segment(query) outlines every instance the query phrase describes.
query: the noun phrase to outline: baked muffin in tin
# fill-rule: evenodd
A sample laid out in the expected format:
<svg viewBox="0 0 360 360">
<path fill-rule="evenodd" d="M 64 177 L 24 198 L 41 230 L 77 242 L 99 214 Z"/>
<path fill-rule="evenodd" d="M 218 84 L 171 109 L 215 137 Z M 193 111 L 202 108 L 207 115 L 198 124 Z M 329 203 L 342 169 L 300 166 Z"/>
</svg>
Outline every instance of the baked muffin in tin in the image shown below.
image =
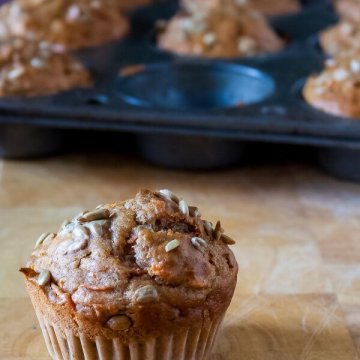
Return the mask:
<svg viewBox="0 0 360 360">
<path fill-rule="evenodd" d="M 360 24 L 352 21 L 347 20 L 343 20 L 337 24 L 325 30 L 320 33 L 320 45 L 324 52 L 332 56 L 336 56 L 353 50 L 360 49 Z"/>
<path fill-rule="evenodd" d="M 275 52 L 279 51 L 284 47 L 284 43 L 280 37 L 274 32 L 260 13 L 244 7 L 240 10 L 234 11 L 234 5 L 229 5 L 209 10 L 203 10 L 195 12 L 189 12 L 183 11 L 174 16 L 167 24 L 163 30 L 158 34 L 158 47 L 164 50 L 183 55 L 220 58 L 224 58 L 252 56 L 258 54 Z"/>
<path fill-rule="evenodd" d="M 309 104 L 322 111 L 336 115 L 360 119 L 360 51 L 354 51 L 332 59 L 325 60 L 325 69 L 319 74 L 311 76 L 306 83 L 303 92 L 304 97 Z"/>
<path fill-rule="evenodd" d="M 49 0 L 12 0 L 12 1 L 0 7 L 0 40 L 5 40 L 15 37 L 21 37 L 32 40 L 45 41 L 57 45 L 58 49 L 70 50 L 100 45 L 115 40 L 120 39 L 127 34 L 129 27 L 128 20 L 123 16 L 118 8 L 111 5 L 113 0 L 79 0 L 75 1 L 65 0 L 47 1 Z"/>
<path fill-rule="evenodd" d="M 335 7 L 337 12 L 341 17 L 355 22 L 359 22 L 360 20 L 360 0 L 335 0 Z"/>
<path fill-rule="evenodd" d="M 71 55 L 64 53 L 58 53 L 53 50 L 50 44 L 43 42 L 24 41 L 23 39 L 14 39 L 0 45 L 0 96 L 33 96 L 48 95 L 79 87 L 87 87 L 91 85 L 91 77 L 89 72 L 84 68 L 82 64 Z"/>
</svg>

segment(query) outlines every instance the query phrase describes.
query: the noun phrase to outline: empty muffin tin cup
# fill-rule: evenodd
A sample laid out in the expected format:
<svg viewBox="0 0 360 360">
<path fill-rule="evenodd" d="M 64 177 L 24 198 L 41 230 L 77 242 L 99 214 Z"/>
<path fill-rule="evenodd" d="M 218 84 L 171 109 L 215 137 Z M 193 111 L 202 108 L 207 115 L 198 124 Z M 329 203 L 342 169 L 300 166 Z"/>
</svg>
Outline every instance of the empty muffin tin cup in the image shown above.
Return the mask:
<svg viewBox="0 0 360 360">
<path fill-rule="evenodd" d="M 340 179 L 356 182 L 360 182 L 360 149 L 342 148 L 323 148 L 319 150 L 319 160 L 320 164 L 325 171 L 329 174 Z"/>
<path fill-rule="evenodd" d="M 60 149 L 62 142 L 62 132 L 56 129 L 52 129 L 43 127 L 19 125 L 13 124 L 2 124 L 0 127 L 0 157 L 5 158 L 22 158 L 37 157 L 51 154 Z"/>
<path fill-rule="evenodd" d="M 226 63 L 200 62 L 176 62 L 174 63 L 160 63 L 148 65 L 140 72 L 127 76 L 119 76 L 117 83 L 117 94 L 125 101 L 133 106 L 155 109 L 163 109 L 183 111 L 192 110 L 208 110 L 223 109 L 248 105 L 260 102 L 267 98 L 274 92 L 275 84 L 272 78 L 266 74 L 254 68 L 246 66 Z"/>
<path fill-rule="evenodd" d="M 241 142 L 208 137 L 164 134 L 146 134 L 138 136 L 140 153 L 148 161 L 156 165 L 169 168 L 192 170 L 208 170 L 218 168 L 225 168 L 235 164 L 242 160 L 245 156 L 245 145 Z"/>
</svg>

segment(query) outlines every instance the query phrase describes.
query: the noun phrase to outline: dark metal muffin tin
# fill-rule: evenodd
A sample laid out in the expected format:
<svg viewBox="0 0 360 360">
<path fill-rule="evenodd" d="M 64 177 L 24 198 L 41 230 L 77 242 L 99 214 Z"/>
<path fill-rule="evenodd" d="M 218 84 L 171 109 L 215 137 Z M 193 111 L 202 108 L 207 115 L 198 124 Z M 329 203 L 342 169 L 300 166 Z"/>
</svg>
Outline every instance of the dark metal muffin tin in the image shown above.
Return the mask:
<svg viewBox="0 0 360 360">
<path fill-rule="evenodd" d="M 288 46 L 279 53 L 243 58 L 219 60 L 200 59 L 177 56 L 157 49 L 154 40 L 155 24 L 157 20 L 170 18 L 177 10 L 178 4 L 169 0 L 158 2 L 152 6 L 138 10 L 132 14 L 133 34 L 126 40 L 96 48 L 78 52 L 78 56 L 94 73 L 96 81 L 94 88 L 85 90 L 76 90 L 50 97 L 6 99 L 0 99 L 0 155 L 9 157 L 30 156 L 53 150 L 61 141 L 57 129 L 98 129 L 114 131 L 125 131 L 138 134 L 138 146 L 145 158 L 164 166 L 186 168 L 213 168 L 230 165 L 242 158 L 244 145 L 247 141 L 255 141 L 310 145 L 318 147 L 320 163 L 334 175 L 354 180 L 360 180 L 360 121 L 334 116 L 318 111 L 305 103 L 300 93 L 306 76 L 321 69 L 325 56 L 320 50 L 317 41 L 318 32 L 337 21 L 329 0 L 304 0 L 302 12 L 270 19 L 272 26 L 289 40 Z"/>
</svg>

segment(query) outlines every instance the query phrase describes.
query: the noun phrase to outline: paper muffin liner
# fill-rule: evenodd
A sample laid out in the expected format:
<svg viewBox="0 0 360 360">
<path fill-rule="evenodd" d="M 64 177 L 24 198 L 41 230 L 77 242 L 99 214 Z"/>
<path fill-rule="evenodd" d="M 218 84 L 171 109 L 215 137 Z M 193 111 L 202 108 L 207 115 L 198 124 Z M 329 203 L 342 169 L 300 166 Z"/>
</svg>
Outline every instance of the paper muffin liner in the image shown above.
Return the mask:
<svg viewBox="0 0 360 360">
<path fill-rule="evenodd" d="M 54 360 L 205 360 L 210 353 L 222 320 L 222 318 L 213 321 L 202 327 L 194 327 L 184 328 L 171 334 L 162 335 L 157 337 L 151 337 L 143 342 L 131 342 L 126 344 L 115 338 L 110 340 L 103 337 L 97 337 L 94 341 L 83 335 L 77 336 L 70 330 L 61 330 L 58 325 L 48 321 L 40 312 L 35 309 L 36 313 L 46 344 L 49 353 Z"/>
</svg>

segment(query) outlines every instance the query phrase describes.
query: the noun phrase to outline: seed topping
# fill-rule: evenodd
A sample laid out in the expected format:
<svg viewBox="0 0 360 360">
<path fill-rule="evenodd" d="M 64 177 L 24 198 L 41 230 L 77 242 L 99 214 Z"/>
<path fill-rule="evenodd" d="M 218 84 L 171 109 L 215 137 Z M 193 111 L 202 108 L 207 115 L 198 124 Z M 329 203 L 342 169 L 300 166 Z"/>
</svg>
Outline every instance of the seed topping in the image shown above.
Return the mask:
<svg viewBox="0 0 360 360">
<path fill-rule="evenodd" d="M 224 229 L 221 226 L 221 225 L 220 221 L 217 221 L 214 231 L 214 236 L 216 241 L 218 241 L 223 233 L 224 233 Z"/>
<path fill-rule="evenodd" d="M 349 76 L 349 72 L 345 69 L 340 68 L 340 69 L 335 70 L 333 74 L 333 78 L 337 81 L 339 81 L 339 82 L 344 80 Z"/>
<path fill-rule="evenodd" d="M 87 247 L 88 241 L 87 239 L 80 239 L 70 244 L 65 253 L 65 255 L 70 253 L 74 253 L 84 249 Z"/>
<path fill-rule="evenodd" d="M 112 317 L 107 321 L 106 325 L 113 330 L 118 331 L 125 330 L 131 327 L 132 323 L 130 319 L 130 318 L 125 315 L 118 315 Z"/>
<path fill-rule="evenodd" d="M 98 221 L 94 221 L 87 224 L 87 228 L 90 230 L 91 234 L 98 236 L 102 236 L 104 232 L 104 226 L 108 223 L 104 220 L 100 220 Z"/>
<path fill-rule="evenodd" d="M 239 38 L 238 43 L 238 49 L 240 53 L 245 53 L 243 54 L 249 55 L 254 53 L 256 47 L 256 43 L 254 39 L 248 36 L 243 36 Z"/>
<path fill-rule="evenodd" d="M 180 242 L 179 241 L 175 239 L 176 240 L 173 240 L 167 243 L 165 247 L 165 251 L 168 252 L 172 251 L 173 250 L 180 246 Z"/>
<path fill-rule="evenodd" d="M 351 69 L 353 73 L 360 73 L 360 61 L 355 59 L 352 59 L 350 65 Z"/>
<path fill-rule="evenodd" d="M 74 239 L 79 240 L 84 239 L 88 239 L 89 237 L 89 229 L 81 225 L 76 225 L 73 230 L 72 233 L 73 240 Z"/>
<path fill-rule="evenodd" d="M 95 210 L 94 211 L 88 212 L 79 217 L 79 219 L 78 220 L 82 222 L 88 222 L 98 220 L 108 219 L 110 217 L 110 213 L 108 209 L 100 209 L 102 208 Z"/>
<path fill-rule="evenodd" d="M 213 227 L 212 223 L 208 221 L 204 221 L 204 226 L 205 230 L 208 235 L 212 235 L 213 231 Z"/>
<path fill-rule="evenodd" d="M 188 209 L 189 207 L 189 215 L 193 217 L 201 217 L 201 213 L 199 209 L 197 207 L 193 206 L 189 206 Z"/>
<path fill-rule="evenodd" d="M 50 234 L 51 233 L 43 233 L 37 240 L 35 244 L 35 249 L 41 245 Z"/>
<path fill-rule="evenodd" d="M 50 281 L 51 279 L 51 275 L 49 271 L 48 270 L 45 270 L 41 271 L 37 279 L 37 282 L 39 286 L 43 286 L 47 285 Z"/>
<path fill-rule="evenodd" d="M 229 245 L 234 245 L 236 242 L 228 236 L 224 234 L 222 234 L 220 239 L 226 244 Z"/>
<path fill-rule="evenodd" d="M 183 200 L 180 200 L 179 204 L 179 208 L 181 212 L 182 213 L 187 216 L 189 216 L 189 208 L 185 200 L 181 199 Z"/>
<path fill-rule="evenodd" d="M 159 194 L 163 197 L 176 203 L 177 204 L 179 204 L 179 198 L 171 191 L 167 189 L 161 189 L 160 191 L 159 189 Z"/>
<path fill-rule="evenodd" d="M 44 63 L 42 60 L 36 57 L 34 58 L 32 58 L 30 63 L 33 68 L 39 69 L 43 68 L 45 64 Z"/>
<path fill-rule="evenodd" d="M 203 36 L 203 40 L 202 38 L 204 44 L 208 46 L 211 46 L 215 44 L 217 40 L 215 34 L 211 33 L 207 33 Z"/>
<path fill-rule="evenodd" d="M 7 77 L 10 80 L 14 80 L 19 77 L 23 75 L 25 73 L 25 69 L 22 67 L 17 67 L 8 72 Z"/>
<path fill-rule="evenodd" d="M 196 248 L 202 252 L 203 252 L 205 247 L 207 246 L 207 242 L 203 239 L 199 237 L 193 237 L 191 240 L 192 245 Z"/>
<path fill-rule="evenodd" d="M 145 303 L 150 302 L 157 301 L 159 296 L 157 291 L 156 288 L 150 285 L 146 285 L 136 290 L 135 295 L 136 302 L 137 301 L 141 303 Z"/>
</svg>

